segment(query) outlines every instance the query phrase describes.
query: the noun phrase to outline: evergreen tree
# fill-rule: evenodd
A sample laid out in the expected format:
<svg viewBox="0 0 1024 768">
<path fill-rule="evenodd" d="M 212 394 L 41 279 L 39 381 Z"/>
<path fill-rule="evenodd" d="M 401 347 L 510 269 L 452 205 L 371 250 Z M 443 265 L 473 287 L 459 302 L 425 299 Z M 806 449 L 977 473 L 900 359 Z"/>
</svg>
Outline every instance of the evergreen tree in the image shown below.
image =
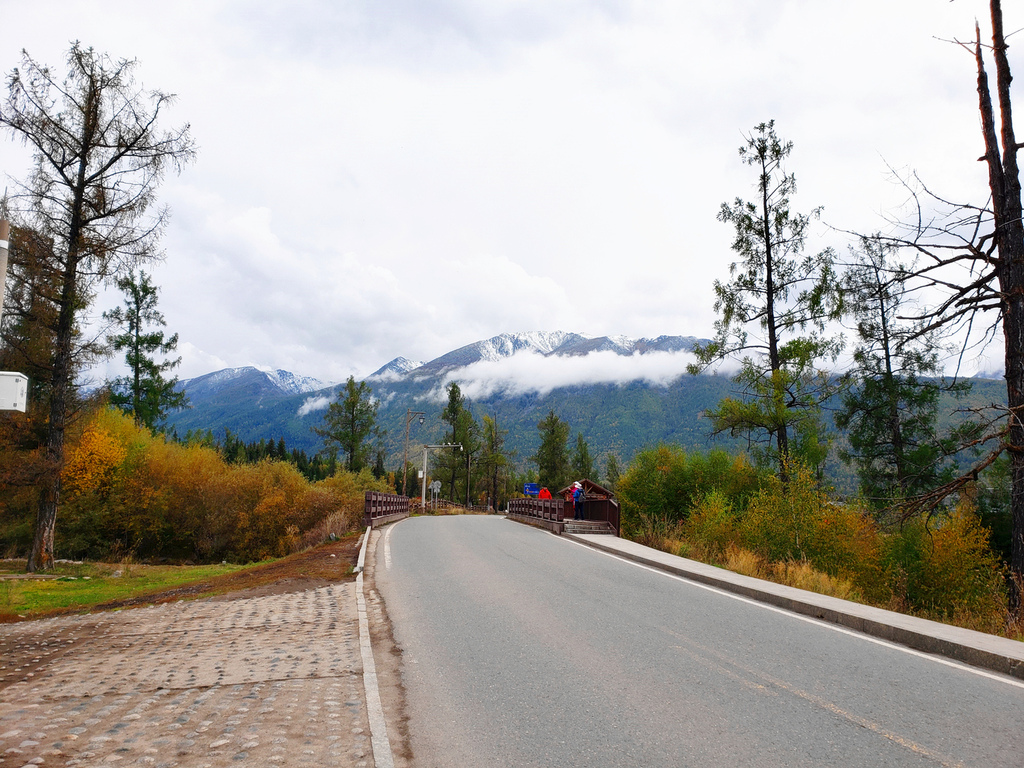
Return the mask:
<svg viewBox="0 0 1024 768">
<path fill-rule="evenodd" d="M 511 457 L 505 447 L 508 430 L 500 429 L 494 417 L 483 415 L 483 435 L 481 457 L 477 464 L 482 474 L 489 501 L 494 510 L 503 509 L 508 496 L 508 485 L 511 474 Z"/>
<path fill-rule="evenodd" d="M 552 409 L 548 415 L 538 423 L 537 427 L 540 434 L 541 442 L 537 452 L 529 460 L 538 466 L 538 483 L 554 492 L 568 485 L 571 467 L 567 445 L 571 427 L 567 423 L 560 420 Z"/>
<path fill-rule="evenodd" d="M 376 424 L 379 402 L 373 399 L 372 390 L 366 382 L 357 383 L 351 375 L 344 386 L 339 388 L 335 399 L 328 407 L 324 417 L 322 428 L 313 428 L 314 433 L 323 438 L 325 447 L 330 455 L 330 465 L 334 462 L 339 448 L 345 455 L 345 469 L 356 473 L 368 464 L 374 447 L 370 438 L 379 437 L 381 433 Z"/>
<path fill-rule="evenodd" d="M 942 460 L 955 449 L 953 437 L 941 438 L 937 429 L 938 403 L 943 389 L 961 397 L 970 390 L 969 382 L 944 383 L 940 376 L 938 352 L 932 335 L 898 322 L 897 312 L 907 312 L 906 285 L 900 265 L 892 263 L 895 249 L 876 238 L 862 238 L 856 261 L 844 275 L 843 286 L 847 310 L 856 322 L 857 344 L 853 354 L 854 366 L 848 373 L 854 385 L 845 390 L 835 421 L 837 427 L 848 431 L 850 449 L 841 456 L 856 467 L 863 495 L 879 507 L 926 492 L 952 476 L 953 467 Z"/>
<path fill-rule="evenodd" d="M 386 451 L 379 445 L 375 453 L 375 459 L 372 471 L 373 476 L 378 480 L 384 477 L 386 473 L 385 462 Z"/>
<path fill-rule="evenodd" d="M 618 485 L 621 473 L 617 457 L 614 453 L 609 453 L 606 462 L 606 467 L 604 480 L 607 488 L 614 492 Z"/>
<path fill-rule="evenodd" d="M 166 340 L 163 331 L 156 329 L 166 325 L 163 315 L 156 309 L 158 288 L 151 283 L 150 276 L 143 272 L 136 278 L 132 271 L 115 282 L 125 297 L 124 305 L 104 313 L 103 317 L 123 331 L 107 338 L 112 348 L 116 352 L 124 351 L 130 375 L 117 378 L 110 383 L 111 403 L 134 417 L 136 424 L 153 430 L 169 411 L 187 406 L 187 398 L 184 392 L 177 390 L 178 377 L 165 378 L 164 374 L 180 365 L 181 359 L 157 361 L 157 356 L 167 355 L 176 349 L 178 338 L 176 333 Z"/>
<path fill-rule="evenodd" d="M 437 464 L 437 473 L 442 482 L 448 484 L 448 499 L 454 501 L 468 500 L 472 488 L 472 464 L 480 449 L 479 427 L 470 409 L 470 401 L 463 395 L 457 382 L 451 382 L 447 387 L 449 401 L 442 413 L 442 420 L 451 427 L 444 435 L 444 442 L 462 446 L 458 448 L 446 449 L 439 454 Z"/>
<path fill-rule="evenodd" d="M 576 444 L 571 460 L 572 474 L 578 480 L 589 479 L 593 479 L 596 473 L 594 463 L 590 453 L 588 445 L 581 433 L 578 433 Z"/>
<path fill-rule="evenodd" d="M 727 432 L 767 446 L 767 454 L 777 462 L 780 478 L 787 479 L 787 464 L 799 444 L 806 460 L 817 464 L 827 451 L 820 443 L 820 405 L 835 393 L 833 378 L 817 368 L 817 361 L 826 358 L 834 360 L 839 351 L 839 342 L 824 335 L 826 321 L 836 318 L 840 307 L 833 269 L 834 254 L 830 248 L 810 257 L 803 254 L 810 221 L 819 215 L 819 209 L 806 216 L 790 211 L 790 196 L 796 192 L 795 177 L 783 167 L 794 146 L 777 138 L 773 121 L 759 124 L 739 151 L 742 162 L 757 169 L 757 203 L 736 199 L 732 205 L 722 204 L 718 218 L 736 230 L 732 248 L 742 259 L 730 265 L 730 282 L 715 281 L 716 309 L 715 339 L 694 349 L 698 360 L 689 370 L 695 374 L 726 358 L 741 358 L 741 369 L 735 380 L 745 392 L 745 399 L 726 398 L 708 413 L 715 434 Z"/>
</svg>

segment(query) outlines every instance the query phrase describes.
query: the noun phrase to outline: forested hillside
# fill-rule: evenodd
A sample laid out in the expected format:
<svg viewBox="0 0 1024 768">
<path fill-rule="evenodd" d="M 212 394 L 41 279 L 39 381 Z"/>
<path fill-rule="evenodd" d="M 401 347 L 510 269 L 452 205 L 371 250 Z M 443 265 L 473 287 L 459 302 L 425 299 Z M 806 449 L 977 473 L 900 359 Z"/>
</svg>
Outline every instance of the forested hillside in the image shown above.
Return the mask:
<svg viewBox="0 0 1024 768">
<path fill-rule="evenodd" d="M 703 450 L 714 446 L 742 450 L 746 444 L 728 436 L 710 437 L 710 424 L 700 415 L 734 390 L 735 384 L 726 376 L 684 376 L 664 387 L 638 381 L 621 386 L 605 384 L 557 388 L 546 394 L 496 395 L 469 404 L 478 420 L 485 414 L 494 417 L 501 428 L 508 430 L 507 446 L 515 452 L 515 464 L 523 470 L 539 443 L 537 424 L 551 409 L 571 427 L 573 441 L 581 433 L 602 467 L 607 453 L 614 453 L 624 466 L 642 448 L 664 442 L 690 450 Z M 167 427 L 183 438 L 188 432 L 209 431 L 215 440 L 223 441 L 226 430 L 244 442 L 284 439 L 288 449 L 300 449 L 312 456 L 322 447 L 312 428 L 321 424 L 327 400 L 335 397 L 337 386 L 310 393 L 286 394 L 254 379 L 226 382 L 220 390 L 207 387 L 199 397 L 187 388 L 193 407 L 173 414 Z M 389 382 L 370 382 L 379 404 L 378 421 L 385 431 L 386 466 L 390 469 L 401 466 L 407 409 L 426 413 L 423 425 L 414 420 L 410 427 L 410 461 L 418 465 L 423 443 L 441 443 L 446 424 L 441 421 L 445 400 L 429 397 L 440 388 L 438 380 L 407 378 Z M 971 394 L 962 404 L 947 399 L 941 411 L 944 423 L 955 419 L 957 407 L 1004 402 L 1006 389 L 1000 380 L 974 379 Z M 849 476 L 836 458 L 825 467 L 829 475 L 837 479 Z M 308 410 L 319 398 L 324 407 Z"/>
</svg>

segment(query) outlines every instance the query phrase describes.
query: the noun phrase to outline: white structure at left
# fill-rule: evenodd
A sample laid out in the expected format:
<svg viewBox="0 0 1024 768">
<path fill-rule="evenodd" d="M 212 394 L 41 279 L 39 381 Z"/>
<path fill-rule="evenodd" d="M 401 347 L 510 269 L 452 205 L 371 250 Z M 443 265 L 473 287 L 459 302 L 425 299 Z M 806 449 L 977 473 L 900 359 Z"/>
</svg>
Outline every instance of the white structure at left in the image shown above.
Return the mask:
<svg viewBox="0 0 1024 768">
<path fill-rule="evenodd" d="M 24 374 L 12 372 L 0 372 L 0 411 L 18 411 L 25 413 L 28 389 L 28 379 Z M 0 320 L 2 320 L 3 301 L 5 292 L 8 254 L 9 223 L 5 220 L 0 220 Z"/>
<path fill-rule="evenodd" d="M 28 379 L 24 374 L 12 372 L 0 372 L 0 411 L 16 411 L 25 412 L 26 408 L 28 389 Z"/>
</svg>

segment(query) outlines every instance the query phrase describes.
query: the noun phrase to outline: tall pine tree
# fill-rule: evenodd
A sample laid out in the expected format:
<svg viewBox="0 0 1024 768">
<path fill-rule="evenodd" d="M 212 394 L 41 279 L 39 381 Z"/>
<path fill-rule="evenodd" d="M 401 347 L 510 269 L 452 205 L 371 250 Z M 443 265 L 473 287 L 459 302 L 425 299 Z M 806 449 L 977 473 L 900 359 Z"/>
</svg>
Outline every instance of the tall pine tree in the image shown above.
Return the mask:
<svg viewBox="0 0 1024 768">
<path fill-rule="evenodd" d="M 166 338 L 160 328 L 166 326 L 165 317 L 157 310 L 158 290 L 145 272 L 140 272 L 137 279 L 132 271 L 115 282 L 124 295 L 124 305 L 103 314 L 104 318 L 122 329 L 120 333 L 109 335 L 108 340 L 114 352 L 125 352 L 125 361 L 130 372 L 128 376 L 119 377 L 110 382 L 111 403 L 134 417 L 136 424 L 154 430 L 169 411 L 187 406 L 187 398 L 184 392 L 177 389 L 178 377 L 166 378 L 164 374 L 172 370 L 180 364 L 182 358 L 157 360 L 177 349 L 178 333 Z"/>
<path fill-rule="evenodd" d="M 538 484 L 555 492 L 569 484 L 571 467 L 567 444 L 570 433 L 570 426 L 550 410 L 548 415 L 538 423 L 537 427 L 540 434 L 541 441 L 536 453 L 528 459 L 538 467 Z"/>
<path fill-rule="evenodd" d="M 818 360 L 836 358 L 840 343 L 824 335 L 827 321 L 838 315 L 839 301 L 833 272 L 834 254 L 830 248 L 810 256 L 803 254 L 809 227 L 819 210 L 804 215 L 790 211 L 790 198 L 796 191 L 795 177 L 784 168 L 794 145 L 777 137 L 773 121 L 757 125 L 739 151 L 742 162 L 756 170 L 758 201 L 737 200 L 721 207 L 718 219 L 734 226 L 733 250 L 741 259 L 731 264 L 729 282 L 715 281 L 716 309 L 715 339 L 694 349 L 698 362 L 689 368 L 695 374 L 726 358 L 740 359 L 741 369 L 734 380 L 743 387 L 744 398 L 726 398 L 708 413 L 715 433 L 727 432 L 767 446 L 767 454 L 777 462 L 780 478 L 787 479 L 787 463 L 796 454 L 813 465 L 822 461 L 826 450 L 820 443 L 820 405 L 834 394 L 833 378 L 817 368 Z"/>
<path fill-rule="evenodd" d="M 323 426 L 312 430 L 324 440 L 325 447 L 332 458 L 341 450 L 345 456 L 345 467 L 348 471 L 357 472 L 369 465 L 374 449 L 382 434 L 376 423 L 379 402 L 373 398 L 370 386 L 365 382 L 357 383 L 351 375 L 343 387 L 339 387 L 335 400 L 329 405 L 323 421 Z"/>
</svg>

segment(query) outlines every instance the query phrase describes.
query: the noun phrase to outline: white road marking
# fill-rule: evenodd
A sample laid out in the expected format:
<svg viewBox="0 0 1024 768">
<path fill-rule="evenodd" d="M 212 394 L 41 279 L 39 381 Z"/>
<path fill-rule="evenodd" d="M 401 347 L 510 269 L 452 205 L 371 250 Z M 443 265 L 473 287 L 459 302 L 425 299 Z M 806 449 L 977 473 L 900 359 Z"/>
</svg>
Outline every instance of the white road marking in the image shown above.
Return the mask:
<svg viewBox="0 0 1024 768">
<path fill-rule="evenodd" d="M 390 537 L 395 525 L 391 525 L 387 527 L 384 539 L 384 554 L 385 568 L 389 571 L 391 568 L 392 562 L 391 558 Z"/>
<path fill-rule="evenodd" d="M 378 685 L 370 638 L 363 581 L 363 573 L 360 569 L 356 579 L 356 593 L 360 649 L 363 668 L 363 678 L 374 763 L 379 768 L 394 768 L 394 761 L 388 736 Z M 365 562 L 365 554 L 372 529 L 368 526 L 362 545 L 359 559 L 361 563 Z"/>
<path fill-rule="evenodd" d="M 834 624 L 797 613 L 749 598 L 634 561 L 624 557 L 588 546 L 559 536 L 560 540 L 594 551 L 620 561 L 649 571 L 741 602 L 854 637 L 885 647 L 999 682 L 1024 689 L 1024 682 L 944 658 L 922 652 Z"/>
</svg>

